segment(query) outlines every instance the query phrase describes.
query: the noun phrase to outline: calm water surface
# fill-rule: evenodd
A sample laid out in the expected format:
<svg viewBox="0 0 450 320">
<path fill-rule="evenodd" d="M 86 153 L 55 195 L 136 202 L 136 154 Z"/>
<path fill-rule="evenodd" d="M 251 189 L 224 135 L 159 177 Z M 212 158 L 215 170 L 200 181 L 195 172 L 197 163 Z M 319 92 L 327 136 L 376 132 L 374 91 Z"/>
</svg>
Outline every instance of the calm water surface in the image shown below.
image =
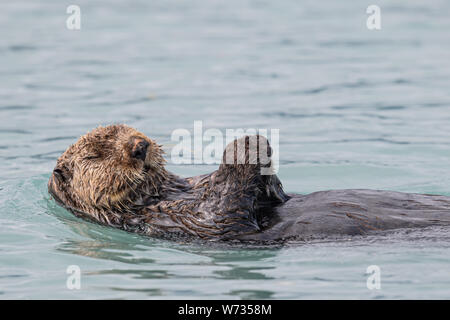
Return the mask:
<svg viewBox="0 0 450 320">
<path fill-rule="evenodd" d="M 172 149 L 171 132 L 181 127 L 192 131 L 194 120 L 202 120 L 205 128 L 280 128 L 280 176 L 287 192 L 307 193 L 324 189 L 367 188 L 450 195 L 450 1 L 378 1 L 382 14 L 382 31 L 369 31 L 366 27 L 366 2 L 347 1 L 194 0 L 122 1 L 76 1 L 82 12 L 82 30 L 69 32 L 65 25 L 67 3 L 59 1 L 18 1 L 1 2 L 0 16 L 0 298 L 213 298 L 222 299 L 267 298 L 307 299 L 316 298 L 361 298 L 365 299 L 400 298 L 450 298 L 450 234 L 444 228 L 413 232 L 395 232 L 384 238 L 369 237 L 322 243 L 294 243 L 282 247 L 250 248 L 176 243 L 146 238 L 79 220 L 55 204 L 46 192 L 46 182 L 58 156 L 82 134 L 98 125 L 125 122 L 164 144 L 167 153 Z M 217 167 L 206 165 L 175 165 L 169 161 L 169 169 L 184 176 L 208 173 Z M 82 270 L 81 290 L 66 289 L 66 267 L 77 264 Z M 381 268 L 381 290 L 367 290 L 365 268 L 374 264 Z"/>
</svg>

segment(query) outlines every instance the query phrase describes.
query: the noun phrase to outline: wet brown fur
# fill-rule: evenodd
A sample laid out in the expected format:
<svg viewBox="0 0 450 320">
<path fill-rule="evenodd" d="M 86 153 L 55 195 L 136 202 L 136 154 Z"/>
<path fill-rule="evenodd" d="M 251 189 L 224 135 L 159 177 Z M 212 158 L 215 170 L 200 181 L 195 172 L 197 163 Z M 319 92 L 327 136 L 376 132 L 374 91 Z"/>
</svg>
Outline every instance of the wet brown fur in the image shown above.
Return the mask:
<svg viewBox="0 0 450 320">
<path fill-rule="evenodd" d="M 206 239 L 236 240 L 253 242 L 282 241 L 289 239 L 321 239 L 333 236 L 352 236 L 392 229 L 450 225 L 450 197 L 371 190 L 333 190 L 317 192 L 307 195 L 286 195 L 276 174 L 263 175 L 261 169 L 271 170 L 270 147 L 266 139 L 260 136 L 246 136 L 231 143 L 226 147 L 220 167 L 210 174 L 187 178 L 179 177 L 165 170 L 162 147 L 141 133 L 125 125 L 113 125 L 95 129 L 82 137 L 65 151 L 58 160 L 48 184 L 49 191 L 57 201 L 76 215 L 118 228 L 147 235 L 168 238 L 190 237 Z"/>
<path fill-rule="evenodd" d="M 224 157 L 232 155 L 231 164 L 222 163 L 218 170 L 210 174 L 184 179 L 165 170 L 162 148 L 152 140 L 134 129 L 125 125 L 112 125 L 105 127 L 99 127 L 83 136 L 60 156 L 48 184 L 49 191 L 59 203 L 78 215 L 89 218 L 101 223 L 127 230 L 160 237 L 183 236 L 193 236 L 203 238 L 232 238 L 239 234 L 257 233 L 261 228 L 264 217 L 258 216 L 259 208 L 268 204 L 282 203 L 288 199 L 276 175 L 261 175 L 261 167 L 270 167 L 271 163 L 260 164 L 258 152 L 249 152 L 251 143 L 266 143 L 268 155 L 271 151 L 266 139 L 259 136 L 242 138 L 227 146 Z M 147 142 L 146 154 L 139 159 L 135 157 L 135 149 Z M 242 143 L 243 149 L 239 149 L 238 142 Z"/>
</svg>

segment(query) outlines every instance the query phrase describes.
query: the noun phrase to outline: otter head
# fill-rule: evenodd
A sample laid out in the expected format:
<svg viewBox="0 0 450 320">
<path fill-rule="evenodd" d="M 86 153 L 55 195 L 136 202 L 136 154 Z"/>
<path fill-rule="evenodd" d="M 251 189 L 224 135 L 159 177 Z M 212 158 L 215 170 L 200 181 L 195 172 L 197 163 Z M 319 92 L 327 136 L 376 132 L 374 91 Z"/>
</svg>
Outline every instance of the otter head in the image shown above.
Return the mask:
<svg viewBox="0 0 450 320">
<path fill-rule="evenodd" d="M 99 212 L 111 211 L 116 212 L 127 208 L 142 188 L 148 194 L 152 192 L 157 194 L 159 185 L 166 175 L 161 147 L 143 134 L 125 125 L 111 125 L 106 127 L 99 127 L 81 137 L 60 156 L 48 184 L 49 191 L 58 202 L 73 210 L 82 212 L 97 216 Z"/>
</svg>

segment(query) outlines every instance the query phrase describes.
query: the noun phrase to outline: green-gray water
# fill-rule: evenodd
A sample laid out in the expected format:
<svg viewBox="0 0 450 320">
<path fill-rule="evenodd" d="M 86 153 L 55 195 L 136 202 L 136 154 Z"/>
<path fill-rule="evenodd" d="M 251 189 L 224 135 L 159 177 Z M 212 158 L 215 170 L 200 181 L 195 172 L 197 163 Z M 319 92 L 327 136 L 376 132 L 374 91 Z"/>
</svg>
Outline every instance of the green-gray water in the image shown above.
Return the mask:
<svg viewBox="0 0 450 320">
<path fill-rule="evenodd" d="M 450 230 L 432 229 L 412 232 L 400 231 L 385 237 L 356 238 L 337 242 L 291 244 L 284 247 L 252 248 L 186 244 L 150 239 L 79 220 L 55 204 L 47 194 L 46 182 L 58 156 L 80 135 L 101 124 L 125 122 L 165 145 L 166 152 L 170 153 L 172 131 L 181 127 L 192 131 L 194 120 L 202 120 L 205 128 L 280 128 L 280 178 L 288 192 L 307 193 L 324 189 L 367 188 L 450 195 L 450 3 L 446 1 L 378 1 L 382 17 L 382 30 L 372 32 L 366 28 L 366 8 L 370 3 L 350 1 L 268 1 L 264 0 L 192 1 L 171 0 L 157 1 L 76 1 L 81 9 L 81 31 L 66 29 L 67 3 L 59 1 L 20 1 L 1 2 L 0 12 L 0 299 L 25 298 L 208 298 L 225 299 L 248 298 L 364 298 L 450 298 Z M 169 170 L 184 176 L 208 173 L 217 167 L 209 165 L 176 165 L 168 163 Z M 366 270 L 370 264 L 381 268 L 381 290 L 368 290 Z M 80 290 L 68 290 L 66 268 L 78 264 L 82 273 Z"/>
</svg>

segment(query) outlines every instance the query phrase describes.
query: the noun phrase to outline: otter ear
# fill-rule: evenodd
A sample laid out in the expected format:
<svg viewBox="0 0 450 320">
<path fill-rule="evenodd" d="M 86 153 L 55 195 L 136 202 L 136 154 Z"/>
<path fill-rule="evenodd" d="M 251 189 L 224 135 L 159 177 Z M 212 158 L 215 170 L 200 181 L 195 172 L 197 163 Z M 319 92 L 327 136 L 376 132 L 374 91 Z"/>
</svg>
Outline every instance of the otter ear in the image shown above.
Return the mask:
<svg viewBox="0 0 450 320">
<path fill-rule="evenodd" d="M 149 147 L 149 141 L 148 143 L 145 139 L 138 137 L 132 137 L 130 140 L 131 152 L 130 150 L 131 157 L 145 161 L 146 156 L 148 147 Z"/>
</svg>

